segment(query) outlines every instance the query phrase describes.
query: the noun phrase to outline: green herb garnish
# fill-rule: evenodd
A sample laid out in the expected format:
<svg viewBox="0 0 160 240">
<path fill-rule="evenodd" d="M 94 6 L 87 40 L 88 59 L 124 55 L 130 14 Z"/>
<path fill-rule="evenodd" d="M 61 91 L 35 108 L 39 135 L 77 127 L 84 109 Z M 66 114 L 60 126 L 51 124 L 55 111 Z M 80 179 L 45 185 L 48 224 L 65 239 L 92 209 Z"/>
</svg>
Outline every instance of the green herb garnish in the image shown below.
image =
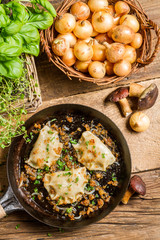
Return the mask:
<svg viewBox="0 0 160 240">
<path fill-rule="evenodd" d="M 47 232 L 47 236 L 50 237 L 53 235 L 49 233 L 48 234 Z"/>
<path fill-rule="evenodd" d="M 44 168 L 45 171 L 48 172 L 49 172 L 49 166 L 45 165 Z"/>
<path fill-rule="evenodd" d="M 58 185 L 59 190 L 62 186 L 62 184 L 58 184 Z"/>
<path fill-rule="evenodd" d="M 62 199 L 62 196 L 60 196 L 58 200 L 56 205 L 58 205 L 59 204 L 61 199 Z"/>
<path fill-rule="evenodd" d="M 15 228 L 17 230 L 20 226 L 20 224 L 17 224 Z"/>
<path fill-rule="evenodd" d="M 63 163 L 59 158 L 56 163 L 57 163 L 59 169 L 62 170 L 65 165 L 64 161 Z"/>
<path fill-rule="evenodd" d="M 48 134 L 52 134 L 54 133 L 50 130 L 49 129 Z"/>
<path fill-rule="evenodd" d="M 95 205 L 95 201 L 90 202 L 93 204 L 91 205 Z"/>
<path fill-rule="evenodd" d="M 35 180 L 34 184 L 37 185 L 35 184 L 40 184 L 40 181 L 39 180 Z"/>
<path fill-rule="evenodd" d="M 37 178 L 38 179 L 42 179 L 42 176 L 41 175 L 37 175 L 36 179 Z"/>
<path fill-rule="evenodd" d="M 34 188 L 34 192 L 37 193 L 38 193 L 38 188 Z"/>
<path fill-rule="evenodd" d="M 71 140 L 73 139 L 70 139 L 70 143 L 73 144 L 77 144 L 77 140 L 75 139 Z"/>
<path fill-rule="evenodd" d="M 105 158 L 105 153 L 102 153 L 102 158 Z"/>
<path fill-rule="evenodd" d="M 72 212 L 73 208 L 71 207 L 69 208 L 67 208 L 66 211 L 68 214 Z"/>
<path fill-rule="evenodd" d="M 73 174 L 70 172 L 66 172 L 68 173 L 63 173 L 63 176 L 71 176 Z"/>
<path fill-rule="evenodd" d="M 75 182 L 76 184 L 79 180 L 79 177 L 76 177 Z"/>
<path fill-rule="evenodd" d="M 49 152 L 49 144 L 47 144 L 46 151 Z"/>
</svg>

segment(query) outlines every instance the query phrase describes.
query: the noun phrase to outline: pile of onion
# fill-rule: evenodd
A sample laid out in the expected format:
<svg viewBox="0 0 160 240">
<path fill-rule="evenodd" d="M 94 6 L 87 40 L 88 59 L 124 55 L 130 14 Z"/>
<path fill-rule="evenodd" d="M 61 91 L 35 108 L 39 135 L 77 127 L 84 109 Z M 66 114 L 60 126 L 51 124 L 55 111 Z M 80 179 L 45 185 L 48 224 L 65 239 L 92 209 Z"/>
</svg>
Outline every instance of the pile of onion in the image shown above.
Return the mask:
<svg viewBox="0 0 160 240">
<path fill-rule="evenodd" d="M 141 47 L 143 40 L 142 34 L 138 32 L 140 29 L 140 25 L 136 16 L 130 13 L 130 7 L 126 2 L 118 1 L 114 4 L 109 4 L 107 0 L 90 0 L 86 3 L 80 1 L 73 4 L 68 12 L 58 17 L 55 22 L 55 29 L 58 33 L 56 38 L 52 41 L 52 50 L 55 55 L 59 56 L 66 65 L 70 67 L 73 66 L 78 72 L 87 73 L 94 78 L 100 79 L 108 75 L 126 76 L 131 72 L 132 64 L 136 62 L 137 56 L 137 50 Z"/>
</svg>

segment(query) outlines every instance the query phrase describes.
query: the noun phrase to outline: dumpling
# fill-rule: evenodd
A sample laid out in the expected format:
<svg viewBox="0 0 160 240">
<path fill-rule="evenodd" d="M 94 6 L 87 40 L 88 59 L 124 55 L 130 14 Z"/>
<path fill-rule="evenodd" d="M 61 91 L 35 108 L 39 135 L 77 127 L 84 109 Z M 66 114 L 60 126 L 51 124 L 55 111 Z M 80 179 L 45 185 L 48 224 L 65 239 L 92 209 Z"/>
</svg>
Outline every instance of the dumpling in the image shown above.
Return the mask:
<svg viewBox="0 0 160 240">
<path fill-rule="evenodd" d="M 72 169 L 69 171 L 60 171 L 49 174 L 45 174 L 43 181 L 44 181 L 44 186 L 48 192 L 50 196 L 51 199 L 57 201 L 57 205 L 66 204 L 70 204 L 76 201 L 79 201 L 84 193 L 85 186 L 88 181 L 88 180 L 85 167 L 81 167 L 76 169 Z"/>
<path fill-rule="evenodd" d="M 59 139 L 58 132 L 54 130 L 47 126 L 44 126 L 40 131 L 38 138 L 31 152 L 28 160 L 26 161 L 24 161 L 32 167 L 38 169 L 38 168 L 43 169 L 45 165 L 50 166 L 56 163 L 57 160 L 60 156 L 62 150 L 63 144 L 59 142 Z"/>
<path fill-rule="evenodd" d="M 116 160 L 115 157 L 106 145 L 96 136 L 89 131 L 84 131 L 86 132 L 83 132 L 78 144 L 74 144 L 73 146 L 75 149 L 77 153 L 78 159 L 78 161 L 84 165 L 87 169 L 92 170 L 98 170 L 105 171 L 107 167 L 113 163 Z"/>
</svg>

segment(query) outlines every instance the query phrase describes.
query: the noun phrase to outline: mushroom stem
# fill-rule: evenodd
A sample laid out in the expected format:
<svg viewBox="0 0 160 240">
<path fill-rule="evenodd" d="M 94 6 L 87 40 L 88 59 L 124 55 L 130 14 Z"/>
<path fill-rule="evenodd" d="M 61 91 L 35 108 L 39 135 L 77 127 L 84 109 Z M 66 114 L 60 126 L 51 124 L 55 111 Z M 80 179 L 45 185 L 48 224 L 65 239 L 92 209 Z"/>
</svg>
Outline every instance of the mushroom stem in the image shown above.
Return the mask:
<svg viewBox="0 0 160 240">
<path fill-rule="evenodd" d="M 145 89 L 146 88 L 141 85 L 136 83 L 132 83 L 130 84 L 129 93 L 129 97 L 140 97 L 142 93 Z"/>
<path fill-rule="evenodd" d="M 125 193 L 121 201 L 123 204 L 127 204 L 132 195 L 136 192 L 134 191 L 130 188 L 125 192 Z"/>
<path fill-rule="evenodd" d="M 123 115 L 126 117 L 132 113 L 132 110 L 127 99 L 125 98 L 121 99 L 120 98 L 119 102 Z"/>
</svg>

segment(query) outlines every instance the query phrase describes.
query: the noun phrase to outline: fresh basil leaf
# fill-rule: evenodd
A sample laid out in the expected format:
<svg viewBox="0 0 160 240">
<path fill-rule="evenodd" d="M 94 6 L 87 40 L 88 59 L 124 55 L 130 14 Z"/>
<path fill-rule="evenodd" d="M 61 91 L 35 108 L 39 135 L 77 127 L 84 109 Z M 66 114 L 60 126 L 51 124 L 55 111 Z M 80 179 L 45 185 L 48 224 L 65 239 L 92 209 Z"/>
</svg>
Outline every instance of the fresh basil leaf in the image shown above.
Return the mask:
<svg viewBox="0 0 160 240">
<path fill-rule="evenodd" d="M 56 15 L 56 11 L 52 5 L 48 0 L 31 0 L 31 3 L 35 4 L 36 3 L 40 5 L 44 8 L 54 17 L 56 17 L 57 13 Z"/>
<path fill-rule="evenodd" d="M 6 13 L 4 9 L 3 4 L 0 4 L 0 13 L 6 15 Z"/>
<path fill-rule="evenodd" d="M 7 61 L 12 59 L 12 58 L 20 56 L 22 52 L 22 47 L 20 46 L 14 45 L 14 46 L 8 43 L 3 42 L 3 43 L 0 44 L 0 61 Z"/>
<path fill-rule="evenodd" d="M 0 36 L 0 44 L 4 42 L 4 40 L 2 36 Z"/>
<path fill-rule="evenodd" d="M 9 25 L 2 30 L 2 33 L 6 35 L 13 35 L 19 32 L 23 24 L 19 21 L 17 20 L 13 21 L 11 21 Z"/>
<path fill-rule="evenodd" d="M 6 6 L 10 8 L 11 10 L 12 8 L 12 16 L 14 20 L 17 20 L 23 23 L 27 22 L 27 21 L 29 17 L 29 15 L 25 7 L 19 3 L 14 1 L 12 1 L 6 4 Z"/>
<path fill-rule="evenodd" d="M 40 38 L 39 32 L 38 31 L 36 27 L 26 24 L 25 25 L 24 24 L 18 34 L 20 35 L 25 43 L 28 44 L 32 42 L 38 41 Z"/>
<path fill-rule="evenodd" d="M 9 17 L 7 15 L 1 14 L 1 11 L 0 13 L 0 28 L 7 27 L 5 26 L 9 25 L 10 21 Z"/>
<path fill-rule="evenodd" d="M 23 69 L 23 65 L 20 59 L 18 57 L 16 58 L 15 58 L 9 61 L 4 62 L 0 62 L 0 75 L 2 75 L 9 78 L 18 78 L 22 75 Z"/>
<path fill-rule="evenodd" d="M 21 36 L 17 34 L 11 36 L 9 36 L 2 38 L 5 40 L 3 41 L 11 45 L 16 46 L 14 45 L 21 46 L 21 48 L 23 44 L 23 40 Z"/>
<path fill-rule="evenodd" d="M 49 27 L 53 24 L 53 18 L 50 13 L 43 11 L 40 14 L 36 13 L 31 13 L 30 16 L 29 20 L 27 24 L 34 26 L 39 29 L 47 29 Z"/>
<path fill-rule="evenodd" d="M 39 54 L 40 50 L 40 46 L 38 45 L 40 45 L 40 41 L 39 40 L 35 42 L 32 42 L 23 46 L 23 52 L 29 54 L 33 55 L 37 57 Z"/>
</svg>

